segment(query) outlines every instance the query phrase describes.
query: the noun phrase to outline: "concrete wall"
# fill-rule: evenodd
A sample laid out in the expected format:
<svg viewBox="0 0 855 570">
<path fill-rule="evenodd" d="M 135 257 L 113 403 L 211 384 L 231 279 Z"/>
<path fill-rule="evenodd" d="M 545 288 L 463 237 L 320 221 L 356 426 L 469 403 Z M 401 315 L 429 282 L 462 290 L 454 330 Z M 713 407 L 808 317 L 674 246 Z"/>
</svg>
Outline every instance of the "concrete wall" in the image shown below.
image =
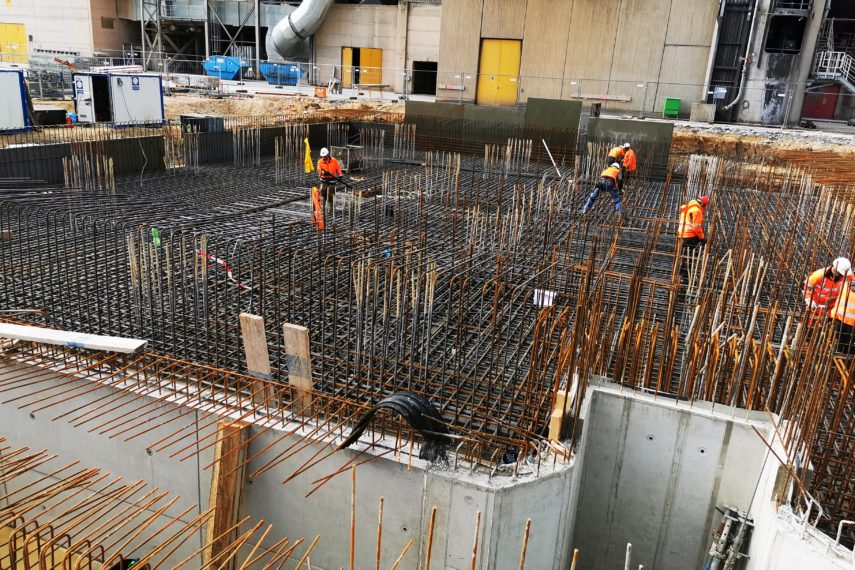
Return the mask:
<svg viewBox="0 0 855 570">
<path fill-rule="evenodd" d="M 647 112 L 660 111 L 665 97 L 683 98 L 687 114 L 692 102 L 699 98 L 711 46 L 717 3 L 704 0 L 568 0 L 561 2 L 542 0 L 516 0 L 509 2 L 494 0 L 444 0 L 443 5 L 442 32 L 439 67 L 442 83 L 463 84 L 464 94 L 452 89 L 438 90 L 438 99 L 474 101 L 481 38 L 521 39 L 521 103 L 529 97 L 572 98 L 579 95 L 610 98 L 612 108 L 641 109 L 642 98 Z M 637 86 L 640 81 L 649 83 L 646 90 Z"/>
<path fill-rule="evenodd" d="M 777 503 L 780 481 L 786 480 L 781 474 L 786 470 L 771 455 L 765 466 L 749 513 L 755 524 L 750 542 L 745 570 L 800 570 L 809 568 L 813 570 L 840 570 L 853 568 L 853 553 L 835 545 L 829 537 L 799 522 L 788 506 L 780 507 Z M 786 453 L 777 437 L 772 444 L 778 456 L 785 457 Z M 816 518 L 815 510 L 811 522 Z"/>
<path fill-rule="evenodd" d="M 90 0 L 64 0 L 60 2 L 53 0 L 15 0 L 0 4 L 0 22 L 24 24 L 26 36 L 32 36 L 32 40 L 28 41 L 27 52 L 38 54 L 37 50 L 55 50 L 60 52 L 91 56 L 93 51 L 93 42 L 92 17 L 90 7 Z"/>
<path fill-rule="evenodd" d="M 716 521 L 715 506 L 726 505 L 747 510 L 766 458 L 766 448 L 751 428 L 753 424 L 765 434 L 771 430 L 763 415 L 738 411 L 734 418 L 729 408 L 711 411 L 702 405 L 676 404 L 671 400 L 624 392 L 610 384 L 589 388 L 590 412 L 586 419 L 586 434 L 576 452 L 585 457 L 573 545 L 583 553 L 586 570 L 603 570 L 623 567 L 626 543 L 633 544 L 633 569 L 639 565 L 660 570 L 682 570 L 702 567 L 711 541 L 711 530 Z"/>
<path fill-rule="evenodd" d="M 537 478 L 530 475 L 514 479 L 501 474 L 491 480 L 484 474 L 469 474 L 467 469 L 457 471 L 427 466 L 415 458 L 411 469 L 405 454 L 400 462 L 384 458 L 357 467 L 356 544 L 356 568 L 373 568 L 375 563 L 378 507 L 380 495 L 384 497 L 382 567 L 390 567 L 411 538 L 415 543 L 399 566 L 401 570 L 421 568 L 425 559 L 431 508 L 437 508 L 432 550 L 432 567 L 461 570 L 470 568 L 477 510 L 481 512 L 477 569 L 510 567 L 509 562 L 518 563 L 526 519 L 533 519 L 525 567 L 543 569 L 565 569 L 572 518 L 570 514 L 573 467 L 568 467 Z M 346 450 L 283 486 L 280 482 L 320 450 L 312 445 L 288 459 L 248 487 L 244 505 L 246 513 L 273 523 L 278 534 L 311 538 L 320 533 L 321 539 L 312 558 L 313 566 L 329 569 L 348 566 L 350 521 L 351 477 L 348 471 L 334 478 L 311 497 L 303 498 L 313 488 L 311 482 L 344 466 L 357 455 L 355 451 Z M 282 436 L 278 432 L 267 432 L 252 442 L 250 453 Z M 298 442 L 289 436 L 280 446 L 285 447 Z M 250 472 L 258 465 L 250 464 Z"/>
<path fill-rule="evenodd" d="M 442 5 L 411 5 L 403 3 L 395 6 L 334 5 L 315 37 L 316 62 L 320 65 L 319 79 L 324 82 L 329 80 L 335 68 L 336 76 L 340 78 L 341 52 L 343 47 L 366 48 L 378 48 L 383 50 L 382 58 L 383 72 L 382 83 L 390 85 L 393 90 L 400 92 L 403 88 L 403 68 L 412 69 L 412 61 L 438 61 L 440 53 L 439 40 Z"/>
<path fill-rule="evenodd" d="M 211 480 L 211 470 L 203 471 L 199 468 L 214 459 L 211 450 L 202 451 L 196 458 L 183 462 L 168 458 L 168 453 L 147 453 L 143 440 L 151 443 L 166 437 L 182 426 L 192 422 L 201 427 L 203 436 L 211 432 L 205 429 L 205 418 L 195 414 L 185 415 L 182 420 L 160 426 L 164 422 L 185 411 L 168 403 L 161 403 L 159 410 L 154 407 L 149 415 L 151 427 L 146 437 L 128 442 L 87 431 L 98 422 L 92 421 L 79 428 L 72 427 L 68 421 L 82 402 L 92 403 L 115 396 L 115 390 L 103 388 L 84 395 L 70 402 L 61 402 L 56 398 L 41 398 L 39 405 L 57 404 L 33 415 L 26 409 L 19 408 L 27 399 L 11 404 L 3 404 L 0 413 L 0 435 L 7 438 L 9 445 L 56 453 L 63 465 L 78 459 L 82 468 L 98 468 L 123 477 L 126 484 L 141 480 L 170 492 L 170 499 L 176 496 L 181 498 L 169 512 L 177 514 L 194 505 L 208 505 Z M 169 560 L 175 564 L 202 546 L 202 535 L 196 532 Z M 31 371 L 32 367 L 4 363 L 0 368 L 0 382 L 15 374 Z M 202 511 L 197 507 L 179 520 L 187 523 Z M 91 384 L 77 383 L 77 394 L 89 389 Z M 48 378 L 39 377 L 41 389 L 47 387 Z M 30 476 L 34 479 L 45 474 L 35 469 Z M 106 419 L 103 415 L 87 416 L 102 421 Z M 67 415 L 55 421 L 52 419 L 63 414 Z M 169 517 L 165 516 L 161 524 L 165 524 Z M 125 401 L 129 407 L 135 404 Z"/>
<path fill-rule="evenodd" d="M 481 472 L 470 473 L 469 467 L 431 466 L 414 457 L 410 468 L 406 452 L 399 460 L 390 454 L 357 467 L 356 568 L 374 568 L 379 497 L 385 496 L 382 566 L 389 568 L 411 538 L 415 542 L 399 566 L 400 570 L 424 567 L 431 508 L 437 508 L 432 551 L 432 567 L 454 570 L 470 569 L 476 512 L 481 511 L 477 569 L 517 567 L 527 517 L 532 519 L 526 568 L 566 570 L 575 504 L 573 496 L 575 470 L 572 461 L 565 465 L 543 460 L 540 476 L 534 476 L 535 464 L 522 466 L 516 478 L 506 471 L 491 478 Z M 102 388 L 30 416 L 26 399 L 0 407 L 0 435 L 8 437 L 11 444 L 56 452 L 64 462 L 79 459 L 83 466 L 102 468 L 132 481 L 140 479 L 182 497 L 179 507 L 198 504 L 207 509 L 212 471 L 200 469 L 212 459 L 211 448 L 186 462 L 167 457 L 175 448 L 149 455 L 145 448 L 190 422 L 203 426 L 203 438 L 213 429 L 210 416 L 185 415 L 182 421 L 159 425 L 181 410 L 164 401 L 152 406 L 150 433 L 129 442 L 86 431 L 91 425 L 75 428 L 65 418 L 52 419 L 85 403 L 108 400 L 121 402 L 112 388 Z M 265 545 L 287 536 L 294 540 L 303 536 L 309 543 L 317 533 L 322 536 L 311 557 L 313 567 L 321 569 L 348 568 L 351 496 L 350 472 L 337 476 L 309 498 L 304 498 L 315 480 L 341 468 L 365 448 L 362 444 L 341 452 L 283 485 L 282 481 L 304 463 L 330 450 L 326 443 L 306 444 L 301 438 L 274 428 L 260 433 L 254 429 L 248 457 L 272 443 L 276 446 L 251 462 L 248 474 L 281 452 L 295 451 L 267 473 L 248 481 L 242 501 L 242 514 L 274 524 Z M 201 537 L 193 537 L 175 556 L 175 562 L 201 546 Z M 0 382 L 23 367 L 6 363 L 0 365 Z M 123 413 L 140 406 L 144 398 L 128 401 Z M 44 396 L 32 398 L 41 406 L 53 400 Z M 52 380 L 39 377 L 40 388 L 47 388 Z M 358 457 L 359 462 L 378 452 L 370 451 Z M 92 385 L 80 383 L 79 394 Z M 289 431 L 300 426 L 288 425 Z"/>
</svg>

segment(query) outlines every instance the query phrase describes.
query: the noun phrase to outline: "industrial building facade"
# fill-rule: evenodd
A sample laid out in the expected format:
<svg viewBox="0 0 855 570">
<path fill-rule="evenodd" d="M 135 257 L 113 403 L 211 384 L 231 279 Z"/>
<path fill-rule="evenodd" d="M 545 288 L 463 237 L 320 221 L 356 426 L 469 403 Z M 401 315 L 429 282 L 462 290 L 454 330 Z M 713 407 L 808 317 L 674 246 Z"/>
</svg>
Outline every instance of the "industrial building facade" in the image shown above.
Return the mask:
<svg viewBox="0 0 855 570">
<path fill-rule="evenodd" d="M 844 0 L 633 0 L 442 0 L 349 2 L 342 0 L 305 1 L 324 10 L 313 35 L 293 52 L 280 55 L 270 42 L 271 31 L 297 9 L 301 2 L 246 0 L 72 0 L 57 7 L 44 0 L 13 0 L 0 9 L 0 40 L 3 60 L 14 61 L 30 56 L 86 57 L 100 54 L 123 60 L 140 60 L 152 71 L 201 73 L 200 61 L 212 55 L 235 55 L 252 62 L 283 59 L 310 64 L 309 82 L 327 85 L 333 78 L 342 88 L 377 85 L 397 93 L 435 95 L 438 101 L 511 106 L 525 104 L 529 98 L 579 99 L 624 114 L 690 116 L 693 103 L 715 104 L 715 120 L 777 125 L 807 118 L 849 120 L 855 109 L 855 6 Z"/>
</svg>

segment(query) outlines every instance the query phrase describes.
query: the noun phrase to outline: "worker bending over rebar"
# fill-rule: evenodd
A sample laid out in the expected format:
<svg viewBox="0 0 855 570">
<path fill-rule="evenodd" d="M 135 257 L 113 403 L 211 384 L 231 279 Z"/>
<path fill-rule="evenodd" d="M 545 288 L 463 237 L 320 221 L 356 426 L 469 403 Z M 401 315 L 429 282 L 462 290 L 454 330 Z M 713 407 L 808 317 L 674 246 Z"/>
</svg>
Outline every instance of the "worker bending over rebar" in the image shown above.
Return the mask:
<svg viewBox="0 0 855 570">
<path fill-rule="evenodd" d="M 617 214 L 623 216 L 622 209 L 622 202 L 619 187 L 620 182 L 622 178 L 621 166 L 619 162 L 614 162 L 602 172 L 596 183 L 593 191 L 590 195 L 582 211 L 583 215 L 587 213 L 591 210 L 596 199 L 601 191 L 609 191 L 615 205 L 615 210 Z"/>
</svg>

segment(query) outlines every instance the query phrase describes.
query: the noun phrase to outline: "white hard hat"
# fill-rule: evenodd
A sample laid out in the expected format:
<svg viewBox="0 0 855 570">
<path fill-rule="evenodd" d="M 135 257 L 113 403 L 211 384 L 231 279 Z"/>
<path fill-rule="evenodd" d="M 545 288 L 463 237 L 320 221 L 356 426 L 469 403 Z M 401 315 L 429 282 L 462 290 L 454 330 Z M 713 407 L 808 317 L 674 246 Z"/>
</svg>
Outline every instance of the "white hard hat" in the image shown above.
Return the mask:
<svg viewBox="0 0 855 570">
<path fill-rule="evenodd" d="M 623 149 L 627 149 L 631 148 L 631 144 L 629 143 L 624 143 L 622 146 Z"/>
<path fill-rule="evenodd" d="M 323 157 L 329 156 L 330 152 L 329 152 L 328 148 L 325 147 L 320 150 L 320 156 Z"/>
<path fill-rule="evenodd" d="M 832 266 L 837 272 L 842 275 L 845 274 L 851 270 L 851 262 L 846 258 L 841 257 L 834 260 Z"/>
<path fill-rule="evenodd" d="M 621 168 L 621 164 L 617 162 L 613 162 L 611 166 L 613 168 Z"/>
</svg>

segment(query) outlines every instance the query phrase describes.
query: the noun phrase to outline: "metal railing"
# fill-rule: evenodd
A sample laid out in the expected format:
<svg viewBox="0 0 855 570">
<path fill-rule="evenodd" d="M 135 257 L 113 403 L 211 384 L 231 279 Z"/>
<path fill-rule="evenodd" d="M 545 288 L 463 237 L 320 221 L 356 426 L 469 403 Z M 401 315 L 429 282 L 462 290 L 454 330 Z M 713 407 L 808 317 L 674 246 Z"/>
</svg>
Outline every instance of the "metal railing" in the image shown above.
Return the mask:
<svg viewBox="0 0 855 570">
<path fill-rule="evenodd" d="M 844 80 L 851 84 L 855 85 L 855 59 L 849 53 L 840 51 L 828 51 L 820 52 L 817 56 L 815 74 L 817 78 L 822 79 Z"/>
</svg>

